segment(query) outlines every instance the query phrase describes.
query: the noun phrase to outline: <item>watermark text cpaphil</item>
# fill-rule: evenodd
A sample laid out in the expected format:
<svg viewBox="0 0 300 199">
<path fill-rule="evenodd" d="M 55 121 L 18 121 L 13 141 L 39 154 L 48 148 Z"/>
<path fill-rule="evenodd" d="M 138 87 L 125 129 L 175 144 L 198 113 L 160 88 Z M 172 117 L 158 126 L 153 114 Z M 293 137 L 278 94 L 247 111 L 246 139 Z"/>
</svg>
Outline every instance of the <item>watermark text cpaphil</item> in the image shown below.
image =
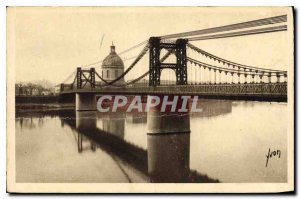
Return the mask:
<svg viewBox="0 0 300 199">
<path fill-rule="evenodd" d="M 175 96 L 177 95 L 171 96 L 149 96 L 145 99 L 138 95 L 129 97 L 124 95 L 103 95 L 98 98 L 97 103 L 97 110 L 100 112 L 115 112 L 121 108 L 125 108 L 127 112 L 135 111 L 140 112 L 147 112 L 152 109 L 160 110 L 158 111 L 163 112 L 175 112 L 179 113 L 194 112 L 202 112 L 202 108 L 198 108 L 198 96 Z"/>
</svg>

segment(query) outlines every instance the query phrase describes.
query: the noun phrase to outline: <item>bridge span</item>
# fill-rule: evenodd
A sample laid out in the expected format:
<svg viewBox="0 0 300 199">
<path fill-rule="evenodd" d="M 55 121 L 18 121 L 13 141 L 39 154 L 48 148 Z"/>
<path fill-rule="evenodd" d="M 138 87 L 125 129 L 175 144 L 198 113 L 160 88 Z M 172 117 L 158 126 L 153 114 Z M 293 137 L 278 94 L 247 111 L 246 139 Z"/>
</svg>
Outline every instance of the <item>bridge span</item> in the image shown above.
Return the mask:
<svg viewBox="0 0 300 199">
<path fill-rule="evenodd" d="M 66 84 L 66 80 L 60 86 L 61 95 L 71 94 L 84 95 L 88 93 L 93 94 L 116 94 L 139 95 L 195 95 L 204 98 L 243 100 L 272 101 L 287 102 L 288 71 L 275 69 L 277 67 L 260 67 L 241 64 L 219 57 L 200 48 L 191 42 L 209 39 L 215 39 L 238 36 L 243 36 L 257 34 L 286 31 L 287 15 L 273 17 L 236 24 L 201 30 L 155 37 L 151 37 L 147 40 L 120 53 L 125 53 L 140 46 L 143 47 L 137 56 L 132 57 L 134 59 L 127 69 L 120 74 L 116 70 L 110 72 L 115 72 L 114 79 L 106 78 L 103 70 L 98 73 L 95 67 L 87 68 L 96 63 L 77 68 L 67 79 L 73 79 L 72 83 Z M 141 74 L 132 71 L 149 53 L 149 67 Z M 123 81 L 129 72 L 134 75 L 134 80 Z M 251 30 L 232 32 L 239 29 L 250 28 L 251 26 Z M 163 76 L 163 71 L 169 72 L 169 78 L 165 80 L 167 75 Z M 220 34 L 218 33 L 231 31 L 230 33 Z M 114 45 L 111 52 L 115 53 Z M 109 71 L 105 71 L 107 76 L 109 76 Z M 280 27 L 275 25 L 280 23 Z M 255 27 L 259 27 L 259 29 L 253 29 Z M 207 34 L 217 34 L 216 36 Z"/>
<path fill-rule="evenodd" d="M 203 98 L 287 102 L 288 71 L 279 70 L 279 66 L 272 66 L 260 67 L 241 64 L 214 55 L 190 43 L 195 41 L 274 32 L 287 31 L 287 25 L 282 24 L 287 22 L 287 16 L 283 15 L 259 20 L 202 30 L 156 37 L 151 37 L 147 40 L 122 52 L 127 52 L 139 46 L 143 47 L 137 56 L 132 57 L 134 61 L 125 69 L 122 61 L 117 57 L 122 66 L 122 72 L 116 69 L 116 57 L 110 60 L 111 64 L 106 65 L 103 60 L 101 71 L 97 71 L 95 67 L 90 67 L 96 63 L 79 67 L 69 76 L 72 83 L 65 81 L 60 84 L 60 97 L 76 96 L 76 129 L 81 133 L 109 149 L 112 146 L 122 147 L 115 153 L 122 159 L 123 148 L 130 149 L 123 160 L 131 162 L 143 162 L 143 166 L 132 164 L 144 173 L 148 173 L 153 182 L 180 182 L 191 174 L 189 166 L 190 142 L 190 116 L 188 107 L 175 109 L 175 113 L 171 108 L 161 112 L 163 97 L 175 95 L 196 96 Z M 151 107 L 147 114 L 147 151 L 140 149 L 116 139 L 96 128 L 96 120 L 92 117 L 78 117 L 90 112 L 95 115 L 97 111 L 96 101 L 98 95 L 121 95 L 139 95 L 146 96 L 157 95 L 160 99 L 157 106 Z M 138 72 L 133 70 L 149 53 L 148 61 L 149 67 L 139 68 Z M 177 104 L 184 106 L 190 106 L 182 99 L 178 99 Z M 115 49 L 112 45 L 111 53 L 115 54 Z M 85 131 L 81 132 L 81 126 L 85 126 Z M 105 67 L 111 67 L 111 70 L 104 70 Z M 169 72 L 169 76 L 163 73 L 163 71 Z M 129 71 L 132 75 L 130 80 L 128 75 Z M 176 176 L 176 180 L 169 178 Z M 235 30 L 248 28 L 242 31 Z M 105 140 L 104 144 L 100 143 Z M 281 24 L 276 26 L 273 24 Z M 227 32 L 222 34 L 219 32 Z M 128 155 L 134 153 L 132 156 Z"/>
<path fill-rule="evenodd" d="M 130 95 L 157 95 L 161 94 L 168 95 L 185 95 L 198 96 L 201 98 L 241 100 L 269 101 L 286 102 L 287 100 L 287 83 L 259 83 L 237 84 L 217 84 L 195 85 L 169 85 L 153 87 L 145 86 L 112 87 L 91 88 L 72 89 L 70 85 L 64 85 L 63 92 L 62 90 L 61 95 L 74 93 L 82 94 L 86 93 L 101 94 L 106 94 L 115 95 L 119 94 Z"/>
</svg>

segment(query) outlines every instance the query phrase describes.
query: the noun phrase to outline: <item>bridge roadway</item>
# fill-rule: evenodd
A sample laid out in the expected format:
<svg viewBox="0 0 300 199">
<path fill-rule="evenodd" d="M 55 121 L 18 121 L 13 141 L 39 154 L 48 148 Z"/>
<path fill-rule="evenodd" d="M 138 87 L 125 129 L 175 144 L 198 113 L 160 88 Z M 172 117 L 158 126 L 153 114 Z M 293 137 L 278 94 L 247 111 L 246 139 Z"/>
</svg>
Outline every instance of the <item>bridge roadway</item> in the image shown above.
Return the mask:
<svg viewBox="0 0 300 199">
<path fill-rule="evenodd" d="M 87 86 L 81 89 L 73 89 L 71 85 L 65 84 L 61 95 L 73 93 L 84 93 L 107 94 L 142 95 L 155 95 L 159 94 L 168 95 L 188 95 L 199 96 L 200 98 L 217 99 L 244 100 L 267 101 L 287 102 L 287 82 L 281 83 L 254 83 L 232 84 L 210 84 L 188 85 L 164 85 L 153 87 L 146 85 L 136 85 L 124 87 L 119 87 L 105 86 L 93 88 Z"/>
</svg>

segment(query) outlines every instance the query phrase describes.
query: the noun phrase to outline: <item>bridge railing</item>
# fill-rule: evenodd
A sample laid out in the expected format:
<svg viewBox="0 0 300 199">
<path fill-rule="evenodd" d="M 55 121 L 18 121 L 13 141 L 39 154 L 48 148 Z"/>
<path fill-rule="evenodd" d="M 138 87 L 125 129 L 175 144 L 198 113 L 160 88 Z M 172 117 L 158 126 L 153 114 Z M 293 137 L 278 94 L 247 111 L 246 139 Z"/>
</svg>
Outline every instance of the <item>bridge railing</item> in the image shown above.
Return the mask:
<svg viewBox="0 0 300 199">
<path fill-rule="evenodd" d="M 287 96 L 287 83 L 264 83 L 262 84 L 209 84 L 203 85 L 205 84 L 199 85 L 176 85 L 160 86 L 148 89 L 148 91 L 152 91 L 167 94 L 178 93 L 176 94 L 185 93 L 192 94 L 199 95 L 197 94 L 218 95 L 268 95 Z M 140 90 L 137 87 L 131 90 Z"/>
<path fill-rule="evenodd" d="M 238 84 L 211 84 L 189 85 L 164 85 L 153 87 L 144 84 L 132 86 L 124 87 L 108 87 L 88 88 L 68 90 L 66 88 L 65 92 L 74 92 L 87 91 L 109 93 L 117 93 L 140 94 L 149 94 L 153 93 L 162 94 L 180 94 L 199 95 L 203 94 L 208 95 L 221 95 L 228 96 L 232 95 L 239 96 L 265 96 L 287 96 L 287 82 L 281 83 L 260 83 Z"/>
<path fill-rule="evenodd" d="M 170 92 L 174 90 L 179 89 L 181 92 L 205 94 L 212 94 L 216 95 L 220 94 L 225 95 L 230 95 L 234 94 L 239 95 L 257 95 L 255 94 L 263 95 L 261 94 L 268 95 L 283 95 L 281 96 L 287 95 L 287 83 L 258 83 L 254 84 L 217 84 L 209 85 L 211 84 L 201 85 L 194 85 L 182 86 L 178 86 L 174 88 L 170 87 L 164 89 L 171 91 Z"/>
</svg>

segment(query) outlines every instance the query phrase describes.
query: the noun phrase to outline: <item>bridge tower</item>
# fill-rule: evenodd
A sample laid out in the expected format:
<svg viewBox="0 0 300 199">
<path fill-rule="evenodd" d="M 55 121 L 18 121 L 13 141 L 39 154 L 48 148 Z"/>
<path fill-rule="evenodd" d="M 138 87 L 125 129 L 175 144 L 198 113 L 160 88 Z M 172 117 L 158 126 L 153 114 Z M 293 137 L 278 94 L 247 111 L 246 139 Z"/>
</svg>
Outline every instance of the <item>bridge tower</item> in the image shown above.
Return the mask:
<svg viewBox="0 0 300 199">
<path fill-rule="evenodd" d="M 77 67 L 76 75 L 77 85 L 77 90 L 86 89 L 94 89 L 95 87 L 95 68 L 91 68 L 88 70 L 84 70 L 80 67 Z M 77 92 L 76 95 L 76 111 L 95 111 L 96 109 L 96 101 L 95 94 L 93 93 L 81 93 Z"/>
<path fill-rule="evenodd" d="M 87 87 L 91 88 L 95 88 L 96 81 L 95 80 L 95 68 L 91 68 L 88 70 L 82 70 L 81 67 L 77 67 L 76 75 L 77 85 L 77 89 L 82 89 Z"/>
<path fill-rule="evenodd" d="M 179 85 L 186 85 L 187 83 L 187 64 L 186 45 L 188 41 L 187 39 L 177 39 L 175 43 L 162 43 L 160 38 L 158 37 L 151 37 L 149 41 L 150 45 L 149 49 L 150 51 L 149 64 L 150 68 L 149 81 L 149 85 L 152 86 L 159 86 L 160 84 L 160 80 L 161 70 L 167 68 L 175 70 L 176 76 L 176 84 Z M 175 51 L 176 59 L 176 63 L 161 63 L 160 60 L 160 53 L 161 49 L 166 49 L 169 51 Z"/>
<path fill-rule="evenodd" d="M 155 99 L 159 101 L 159 105 L 151 108 L 147 113 L 147 126 L 148 130 L 147 135 L 148 172 L 152 182 L 182 182 L 187 180 L 189 168 L 190 142 L 190 117 L 188 113 L 188 104 L 187 102 L 185 112 L 180 112 L 178 107 L 180 107 L 184 103 L 182 99 L 177 99 L 178 108 L 175 115 L 170 108 L 161 113 L 162 102 L 166 99 L 174 100 L 176 97 L 166 95 L 154 96 L 148 95 L 147 101 L 151 101 Z M 187 60 L 186 49 L 187 39 L 179 39 L 174 43 L 169 43 L 161 42 L 160 38 L 156 37 L 151 37 L 149 41 L 150 45 L 149 49 L 150 53 L 149 86 L 159 86 L 160 82 L 161 70 L 166 68 L 175 70 L 177 85 L 187 85 Z M 160 63 L 160 52 L 162 48 L 175 53 L 176 57 L 176 63 Z"/>
</svg>

